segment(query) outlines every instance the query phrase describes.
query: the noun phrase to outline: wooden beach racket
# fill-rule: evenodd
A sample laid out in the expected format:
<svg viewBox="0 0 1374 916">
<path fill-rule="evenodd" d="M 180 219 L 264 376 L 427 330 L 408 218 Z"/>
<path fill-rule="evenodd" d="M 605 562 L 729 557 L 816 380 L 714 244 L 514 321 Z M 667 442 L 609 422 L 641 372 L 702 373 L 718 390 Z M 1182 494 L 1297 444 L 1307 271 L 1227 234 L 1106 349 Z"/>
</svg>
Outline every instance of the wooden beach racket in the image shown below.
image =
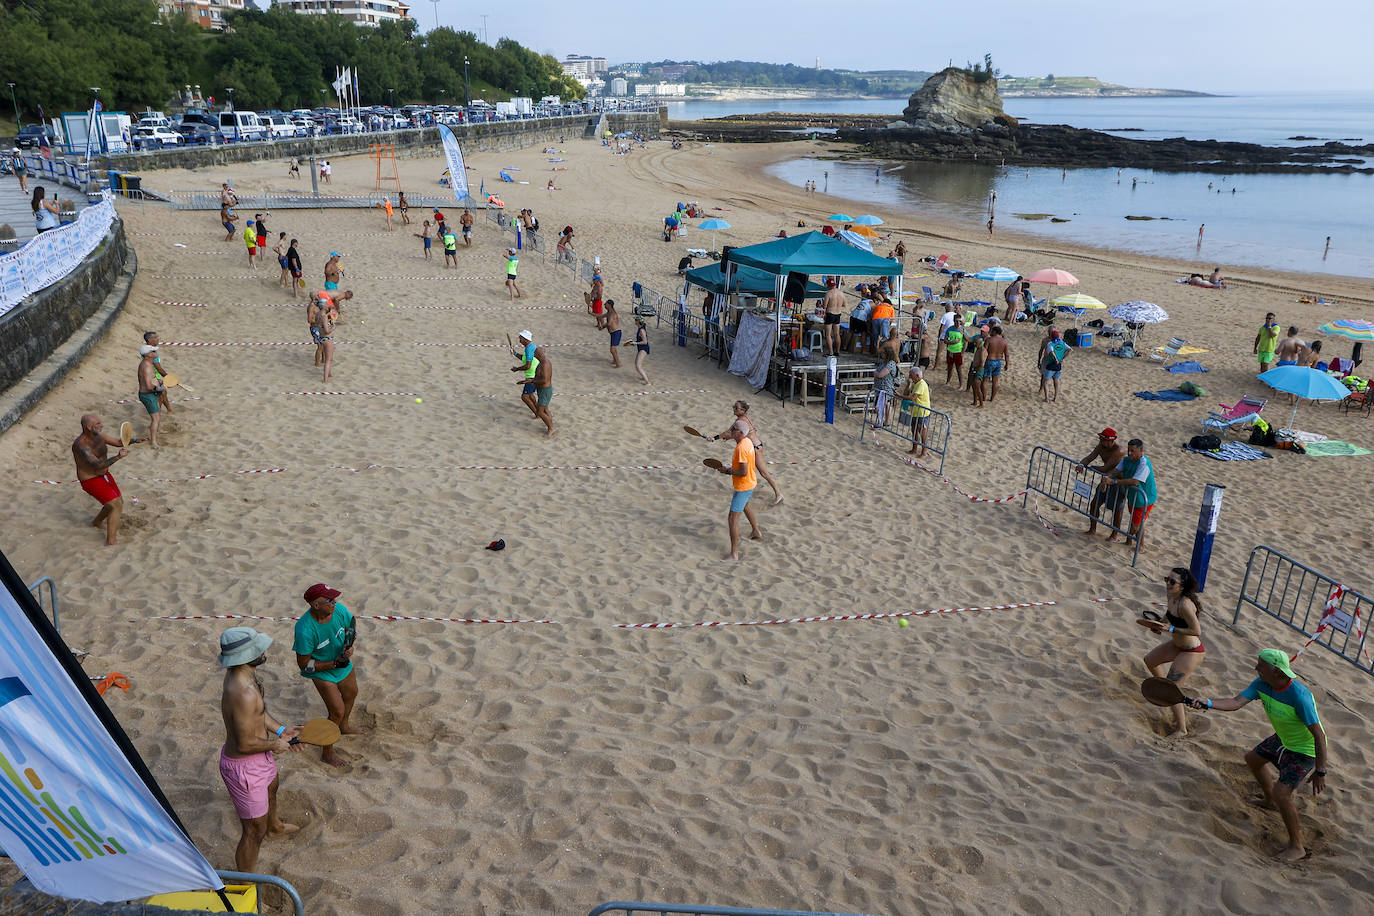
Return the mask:
<svg viewBox="0 0 1374 916">
<path fill-rule="evenodd" d="M 179 377 L 174 373 L 168 373 L 162 377 L 162 381 L 165 387 L 176 387 L 180 385 Z"/>
<path fill-rule="evenodd" d="M 706 436 L 693 427 L 684 425 L 683 430 L 690 435 L 708 440 L 711 438 Z"/>
<path fill-rule="evenodd" d="M 1147 701 L 1156 706 L 1165 707 L 1181 704 L 1187 704 L 1189 700 L 1175 682 L 1159 677 L 1150 677 L 1143 681 L 1140 688 L 1142 695 Z"/>
<path fill-rule="evenodd" d="M 719 471 L 725 470 L 725 466 L 719 459 L 711 458 L 705 458 L 702 462 L 704 466 Z"/>
<path fill-rule="evenodd" d="M 338 725 L 327 718 L 315 718 L 305 723 L 297 737 L 291 739 L 290 744 L 303 743 L 321 747 L 331 746 L 339 740 L 341 733 Z"/>
<path fill-rule="evenodd" d="M 1158 613 L 1146 609 L 1136 621 L 1138 625 L 1154 630 L 1165 624 L 1164 620 Z"/>
<path fill-rule="evenodd" d="M 129 421 L 124 421 L 120 427 L 120 438 L 122 445 L 126 448 L 132 444 L 135 437 L 134 434 L 133 424 Z"/>
<path fill-rule="evenodd" d="M 178 386 L 184 391 L 193 394 L 195 389 L 188 385 L 184 383 L 178 381 Z"/>
</svg>

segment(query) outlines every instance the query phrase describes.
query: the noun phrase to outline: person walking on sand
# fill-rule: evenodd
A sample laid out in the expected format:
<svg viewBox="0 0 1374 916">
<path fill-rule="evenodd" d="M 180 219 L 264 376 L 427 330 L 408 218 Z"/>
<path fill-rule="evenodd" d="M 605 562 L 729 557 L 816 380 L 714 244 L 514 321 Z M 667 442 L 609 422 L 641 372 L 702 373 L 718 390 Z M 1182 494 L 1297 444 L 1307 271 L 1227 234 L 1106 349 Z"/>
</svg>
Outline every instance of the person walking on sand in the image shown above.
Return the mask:
<svg viewBox="0 0 1374 916">
<path fill-rule="evenodd" d="M 970 360 L 966 389 L 972 393 L 971 406 L 982 410 L 985 406 L 986 398 L 985 378 L 987 357 L 987 325 L 980 328 L 980 332 L 967 342 L 965 356 Z"/>
<path fill-rule="evenodd" d="M 460 220 L 461 232 L 465 247 L 471 247 L 474 221 L 474 217 L 469 208 L 465 208 Z"/>
<path fill-rule="evenodd" d="M 140 360 L 137 371 L 138 399 L 144 407 L 150 418 L 149 434 L 146 438 L 153 448 L 159 448 L 157 438 L 160 427 L 160 402 L 165 396 L 165 389 L 157 373 L 155 363 L 158 351 L 158 346 L 144 344 L 139 348 Z"/>
<path fill-rule="evenodd" d="M 326 383 L 332 378 L 332 365 L 335 348 L 333 337 L 334 325 L 331 313 L 335 314 L 332 302 L 325 297 L 323 302 L 318 302 L 315 312 L 313 327 L 315 332 L 312 336 L 318 345 L 317 350 L 318 363 L 322 368 L 322 383 Z"/>
<path fill-rule="evenodd" d="M 303 269 L 301 260 L 298 250 L 298 240 L 293 238 L 289 244 L 286 255 L 287 267 L 291 276 L 291 287 L 294 300 L 298 295 L 298 291 L 303 285 Z"/>
<path fill-rule="evenodd" d="M 1263 373 L 1271 368 L 1275 358 L 1280 327 L 1273 312 L 1267 312 L 1265 318 L 1264 323 L 1259 330 L 1254 342 L 1253 353 L 1257 356 L 1259 365 L 1259 372 Z"/>
<path fill-rule="evenodd" d="M 720 473 L 731 476 L 733 492 L 727 519 L 731 550 L 726 559 L 738 562 L 739 555 L 740 527 L 739 518 L 742 512 L 750 523 L 752 540 L 762 540 L 763 534 L 757 524 L 753 508 L 749 504 L 757 483 L 755 468 L 755 451 L 748 434 L 748 424 L 742 420 L 733 423 L 727 435 L 736 444 L 730 468 L 720 468 Z"/>
<path fill-rule="evenodd" d="M 1059 330 L 1050 329 L 1046 340 L 1042 341 L 1039 364 L 1041 372 L 1040 391 L 1045 402 L 1056 401 L 1059 393 L 1064 360 L 1068 354 L 1070 348 L 1061 340 Z M 1052 398 L 1049 394 L 1048 387 L 1052 380 L 1054 393 Z"/>
<path fill-rule="evenodd" d="M 551 401 L 554 394 L 552 363 L 550 358 L 543 347 L 539 347 L 534 350 L 535 371 L 534 380 L 536 400 L 535 416 L 546 424 L 546 437 L 552 438 L 556 434 L 551 411 Z"/>
<path fill-rule="evenodd" d="M 1202 663 L 1206 649 L 1202 643 L 1200 621 L 1202 606 L 1196 579 L 1188 568 L 1174 567 L 1165 578 L 1166 592 L 1166 612 L 1164 621 L 1156 622 L 1149 628 L 1158 634 L 1168 634 L 1170 638 L 1144 656 L 1143 661 L 1153 677 L 1164 677 L 1181 687 Z M 1171 706 L 1175 725 L 1174 735 L 1181 738 L 1188 734 L 1184 703 Z M 1169 665 L 1167 675 L 1162 672 L 1165 664 Z"/>
<path fill-rule="evenodd" d="M 289 268 L 285 251 L 286 241 L 286 233 L 280 231 L 278 240 L 272 249 L 281 270 L 278 285 L 283 288 L 292 283 Z"/>
<path fill-rule="evenodd" d="M 610 353 L 612 365 L 617 370 L 620 366 L 618 351 L 622 338 L 619 315 L 615 308 L 614 300 L 605 300 L 605 329 L 610 335 Z"/>
<path fill-rule="evenodd" d="M 986 345 L 987 355 L 984 367 L 984 382 L 991 382 L 987 397 L 987 403 L 993 402 L 999 390 L 1000 380 L 1004 371 L 1010 373 L 1010 352 L 1009 343 L 1003 334 L 1003 327 L 999 324 L 993 323 L 987 333 Z"/>
<path fill-rule="evenodd" d="M 421 233 L 412 233 L 415 238 L 421 238 L 423 245 L 424 260 L 432 260 L 432 228 L 429 220 L 424 220 Z"/>
<path fill-rule="evenodd" d="M 958 381 L 956 390 L 961 389 L 964 383 L 963 360 L 963 353 L 966 346 L 966 334 L 963 327 L 963 317 L 955 312 L 952 324 L 946 332 L 944 338 L 947 369 L 946 387 L 957 372 Z"/>
<path fill-rule="evenodd" d="M 508 292 L 508 299 L 522 298 L 522 294 L 517 282 L 519 259 L 517 251 L 509 247 L 506 251 L 506 277 L 505 286 Z"/>
<path fill-rule="evenodd" d="M 445 250 L 445 261 L 444 265 L 446 269 L 450 266 L 450 260 L 455 269 L 457 266 L 457 258 L 456 254 L 457 246 L 457 237 L 454 233 L 451 227 L 441 222 L 439 225 L 440 236 Z"/>
<path fill-rule="evenodd" d="M 235 216 L 230 205 L 226 203 L 222 203 L 220 210 L 220 218 L 222 226 L 226 229 L 226 236 L 224 241 L 231 241 L 234 237 L 236 230 L 234 223 Z"/>
<path fill-rule="evenodd" d="M 590 283 L 590 289 L 584 296 L 588 312 L 595 317 L 597 330 L 605 329 L 605 323 L 603 303 L 604 287 L 604 281 L 599 271 L 596 271 Z"/>
<path fill-rule="evenodd" d="M 1288 845 L 1273 857 L 1282 862 L 1298 862 L 1307 856 L 1294 794 L 1309 773 L 1313 797 L 1325 791 L 1329 760 L 1327 738 L 1317 713 L 1311 691 L 1296 679 L 1288 656 L 1283 650 L 1270 648 L 1259 651 L 1255 669 L 1258 676 L 1237 696 L 1227 699 L 1192 698 L 1188 703 L 1195 709 L 1234 711 L 1259 698 L 1275 733 L 1245 754 L 1245 761 L 1263 793 L 1262 806 L 1276 808 L 1280 813 L 1287 832 Z M 1267 768 L 1271 764 L 1277 769 L 1277 782 Z"/>
<path fill-rule="evenodd" d="M 386 232 L 394 231 L 393 220 L 393 208 L 391 203 L 389 197 L 384 197 L 383 202 L 385 216 Z"/>
<path fill-rule="evenodd" d="M 224 671 L 220 711 L 225 725 L 225 740 L 219 757 L 219 771 L 241 825 L 241 834 L 235 853 L 235 869 L 244 872 L 255 872 L 260 846 L 265 838 L 287 836 L 298 831 L 300 827 L 283 821 L 278 814 L 277 795 L 279 783 L 275 754 L 299 751 L 303 745 L 290 743 L 300 733 L 300 727 L 284 725 L 267 712 L 264 687 L 255 670 L 267 661 L 267 651 L 274 639 L 247 626 L 227 628 L 220 637 L 218 662 Z"/>
<path fill-rule="evenodd" d="M 513 350 L 512 355 L 520 359 L 520 363 L 512 367 L 510 371 L 524 373 L 518 383 L 522 385 L 521 401 L 538 417 L 537 390 L 536 379 L 539 365 L 538 350 L 532 340 L 532 331 L 522 330 L 518 337 L 520 349 Z"/>
<path fill-rule="evenodd" d="M 256 269 L 257 236 L 253 220 L 249 219 L 246 223 L 243 233 L 243 239 L 247 249 L 248 264 L 249 268 Z"/>
<path fill-rule="evenodd" d="M 398 208 L 400 213 L 402 225 L 409 225 L 411 222 L 408 217 L 408 210 L 409 206 L 404 191 L 398 191 Z"/>
<path fill-rule="evenodd" d="M 761 455 L 764 445 L 755 423 L 748 414 L 750 409 L 747 402 L 741 400 L 734 402 L 732 409 L 734 418 L 733 423 L 743 422 L 746 426 L 749 439 L 754 449 L 756 458 L 755 465 L 755 471 L 757 475 L 762 477 L 772 490 L 775 497 L 773 506 L 783 503 L 783 497 L 776 482 L 767 469 L 767 462 L 761 459 Z M 730 429 L 714 437 L 717 440 L 730 438 Z"/>
<path fill-rule="evenodd" d="M 333 251 L 330 255 L 323 269 L 324 286 L 327 291 L 337 290 L 343 273 L 340 253 Z"/>
<path fill-rule="evenodd" d="M 256 245 L 260 254 L 260 258 L 265 258 L 267 249 L 268 233 L 264 218 L 264 214 L 259 213 L 255 214 L 254 223 L 256 238 Z"/>
<path fill-rule="evenodd" d="M 636 348 L 634 368 L 643 383 L 647 386 L 650 382 L 644 368 L 645 364 L 650 352 L 650 346 L 645 318 L 635 317 L 636 330 L 633 344 Z"/>
<path fill-rule="evenodd" d="M 298 157 L 294 156 L 290 160 L 288 170 L 288 176 L 300 180 L 300 166 Z"/>
<path fill-rule="evenodd" d="M 338 726 L 342 735 L 360 734 L 363 730 L 352 727 L 349 720 L 359 691 L 355 668 L 352 662 L 356 629 L 353 616 L 346 607 L 336 601 L 342 592 L 317 582 L 303 593 L 310 612 L 301 616 L 295 624 L 293 646 L 298 667 L 303 676 L 312 680 L 326 707 L 328 718 Z M 331 745 L 323 748 L 321 760 L 337 767 L 346 766 L 351 761 Z"/>
<path fill-rule="evenodd" d="M 106 530 L 106 546 L 115 545 L 123 507 L 122 495 L 109 469 L 117 461 L 128 455 L 128 449 L 123 447 L 121 439 L 103 434 L 103 421 L 95 414 L 84 414 L 80 421 L 82 432 L 72 443 L 72 450 L 79 482 L 82 489 L 98 501 L 102 507 L 90 524 L 97 529 L 105 522 Z M 115 456 L 107 456 L 108 446 L 120 447 Z"/>
</svg>

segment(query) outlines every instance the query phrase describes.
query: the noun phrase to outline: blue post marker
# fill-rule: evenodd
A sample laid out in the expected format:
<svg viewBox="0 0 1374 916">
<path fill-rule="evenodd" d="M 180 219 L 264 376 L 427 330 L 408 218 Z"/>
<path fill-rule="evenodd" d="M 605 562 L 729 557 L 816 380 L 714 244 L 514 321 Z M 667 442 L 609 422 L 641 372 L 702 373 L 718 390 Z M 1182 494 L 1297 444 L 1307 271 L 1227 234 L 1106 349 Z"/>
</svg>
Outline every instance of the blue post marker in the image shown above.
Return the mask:
<svg viewBox="0 0 1374 916">
<path fill-rule="evenodd" d="M 676 342 L 679 347 L 686 347 L 687 327 L 686 300 L 685 296 L 680 296 L 677 305 L 677 313 L 676 317 L 677 329 Z"/>
<path fill-rule="evenodd" d="M 1190 570 L 1197 581 L 1199 592 L 1204 590 L 1209 567 L 1214 537 L 1216 531 L 1224 493 L 1225 486 L 1210 483 L 1205 486 L 1190 564 Z"/>
<path fill-rule="evenodd" d="M 827 358 L 826 385 L 825 422 L 834 425 L 834 411 L 836 399 L 837 379 L 837 359 L 834 355 Z"/>
<path fill-rule="evenodd" d="M 522 250 L 522 232 L 520 227 L 518 223 L 517 223 L 515 231 L 517 241 L 516 250 Z"/>
</svg>

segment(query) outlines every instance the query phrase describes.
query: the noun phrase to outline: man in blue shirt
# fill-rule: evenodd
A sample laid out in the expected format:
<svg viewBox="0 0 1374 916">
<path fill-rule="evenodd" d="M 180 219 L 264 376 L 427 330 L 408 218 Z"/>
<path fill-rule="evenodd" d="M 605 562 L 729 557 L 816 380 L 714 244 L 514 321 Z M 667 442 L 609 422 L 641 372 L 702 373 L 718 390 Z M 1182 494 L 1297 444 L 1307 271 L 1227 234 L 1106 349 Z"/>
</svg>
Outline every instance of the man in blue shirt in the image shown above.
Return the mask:
<svg viewBox="0 0 1374 916">
<path fill-rule="evenodd" d="M 293 647 L 301 675 L 312 680 L 326 706 L 328 718 L 339 726 L 341 734 L 360 734 L 360 730 L 350 725 L 349 718 L 358 694 L 358 685 L 354 667 L 351 661 L 356 630 L 353 617 L 346 607 L 336 601 L 341 592 L 318 582 L 305 591 L 304 598 L 310 610 L 298 619 L 295 626 Z M 330 745 L 323 748 L 322 760 L 336 767 L 346 766 L 350 760 Z"/>
<path fill-rule="evenodd" d="M 1298 811 L 1293 799 L 1293 793 L 1310 772 L 1313 796 L 1324 790 L 1327 776 L 1327 741 L 1309 689 L 1295 680 L 1287 653 L 1273 648 L 1259 651 L 1256 671 L 1259 676 L 1235 698 L 1214 700 L 1195 698 L 1188 701 L 1195 709 L 1238 710 L 1256 698 L 1261 700 L 1275 733 L 1246 754 L 1245 760 L 1269 803 L 1280 812 L 1288 834 L 1288 846 L 1274 856 L 1282 862 L 1297 862 L 1307 855 L 1301 839 Z M 1266 765 L 1273 764 L 1279 773 L 1277 783 Z"/>
</svg>

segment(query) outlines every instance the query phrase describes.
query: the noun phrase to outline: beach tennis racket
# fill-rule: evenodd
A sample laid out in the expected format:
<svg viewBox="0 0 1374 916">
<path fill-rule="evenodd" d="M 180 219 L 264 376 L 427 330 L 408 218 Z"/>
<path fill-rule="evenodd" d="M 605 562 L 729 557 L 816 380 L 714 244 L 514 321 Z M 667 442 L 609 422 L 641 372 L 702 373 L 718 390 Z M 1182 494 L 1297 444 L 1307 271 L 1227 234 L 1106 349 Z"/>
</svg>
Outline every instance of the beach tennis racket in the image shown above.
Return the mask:
<svg viewBox="0 0 1374 916">
<path fill-rule="evenodd" d="M 126 448 L 133 443 L 135 437 L 134 434 L 133 424 L 129 421 L 124 421 L 120 427 L 120 438 L 122 445 Z"/>
<path fill-rule="evenodd" d="M 180 383 L 179 377 L 174 373 L 168 373 L 162 377 L 162 381 L 165 387 L 177 387 Z"/>
<path fill-rule="evenodd" d="M 705 458 L 702 462 L 704 466 L 716 470 L 721 471 L 725 470 L 725 466 L 719 459 L 711 458 Z"/>
<path fill-rule="evenodd" d="M 305 723 L 297 737 L 291 739 L 290 744 L 303 743 L 321 747 L 331 746 L 339 740 L 341 733 L 338 725 L 327 718 L 315 718 Z"/>
<path fill-rule="evenodd" d="M 184 383 L 179 383 L 179 386 L 183 391 L 194 394 L 194 389 L 190 386 Z"/>
<path fill-rule="evenodd" d="M 684 431 L 690 435 L 706 439 L 711 438 L 706 436 L 696 429 L 690 426 L 683 426 Z"/>
<path fill-rule="evenodd" d="M 1136 621 L 1138 625 L 1151 629 L 1156 629 L 1164 624 L 1163 618 L 1157 613 L 1146 609 Z"/>
<path fill-rule="evenodd" d="M 1159 677 L 1150 677 L 1143 681 L 1140 688 L 1143 697 L 1153 705 L 1164 707 L 1189 703 L 1188 699 L 1175 682 Z"/>
</svg>

